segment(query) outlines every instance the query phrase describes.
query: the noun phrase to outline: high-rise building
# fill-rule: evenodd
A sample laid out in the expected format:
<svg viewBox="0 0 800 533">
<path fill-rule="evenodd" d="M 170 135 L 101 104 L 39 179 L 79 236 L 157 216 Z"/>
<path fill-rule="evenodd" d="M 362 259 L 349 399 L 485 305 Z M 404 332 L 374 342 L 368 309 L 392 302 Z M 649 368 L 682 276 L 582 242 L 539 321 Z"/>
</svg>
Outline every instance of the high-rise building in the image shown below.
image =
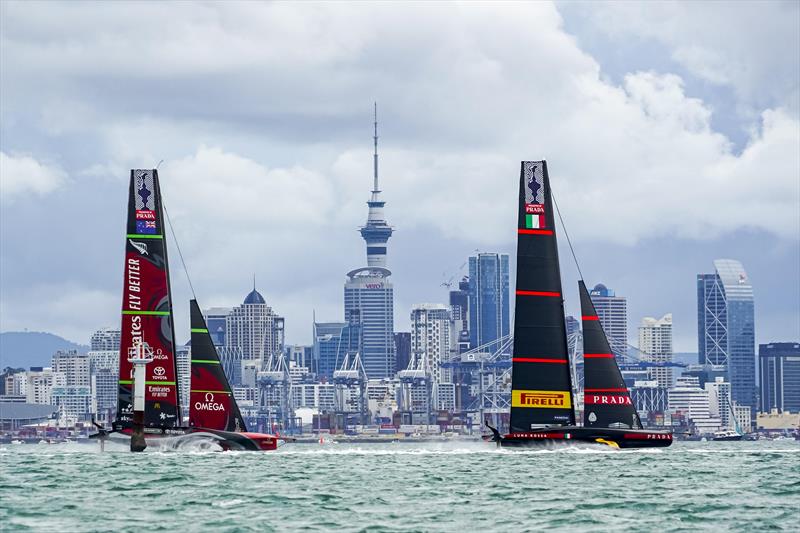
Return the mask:
<svg viewBox="0 0 800 533">
<path fill-rule="evenodd" d="M 733 414 L 733 406 L 731 398 L 731 392 L 730 383 L 725 382 L 723 377 L 716 377 L 713 382 L 706 382 L 704 388 L 708 392 L 709 402 L 709 411 L 711 416 L 720 419 L 722 428 L 735 429 L 735 424 Z"/>
<path fill-rule="evenodd" d="M 51 391 L 51 403 L 59 408 L 59 419 L 64 423 L 68 424 L 80 421 L 85 421 L 91 419 L 92 403 L 90 361 L 89 357 L 85 355 L 79 355 L 76 351 L 72 350 L 67 352 L 57 351 L 52 358 L 52 366 L 54 377 L 54 381 Z"/>
<path fill-rule="evenodd" d="M 388 224 L 384 215 L 385 202 L 381 200 L 378 176 L 377 129 L 377 119 L 375 119 L 373 170 L 374 184 L 370 199 L 367 203 L 369 208 L 367 223 L 359 230 L 366 244 L 367 267 L 359 268 L 348 273 L 344 288 L 344 305 L 345 317 L 346 321 L 353 311 L 358 311 L 361 323 L 361 360 L 367 375 L 371 380 L 392 377 L 396 369 L 394 334 L 394 315 L 393 286 L 389 279 L 391 272 L 387 267 L 387 243 L 394 230 Z"/>
<path fill-rule="evenodd" d="M 604 284 L 597 284 L 590 292 L 590 297 L 596 310 L 603 329 L 608 339 L 610 347 L 620 363 L 627 363 L 628 343 L 628 330 L 627 301 L 626 297 L 616 295 L 614 290 L 608 289 Z"/>
<path fill-rule="evenodd" d="M 682 414 L 692 421 L 699 434 L 708 434 L 718 430 L 721 423 L 720 419 L 711 416 L 709 405 L 708 391 L 700 387 L 698 377 L 681 376 L 677 381 L 675 387 L 668 390 L 668 405 L 671 412 Z"/>
<path fill-rule="evenodd" d="M 396 361 L 396 372 L 398 371 L 405 370 L 408 366 L 410 360 L 411 350 L 411 332 L 395 332 L 395 339 Z"/>
<path fill-rule="evenodd" d="M 212 339 L 213 343 L 217 346 L 225 346 L 226 322 L 227 316 L 231 313 L 232 309 L 228 307 L 214 307 L 208 309 L 203 312 L 206 322 L 208 331 Z"/>
<path fill-rule="evenodd" d="M 768 413 L 775 409 L 781 412 L 800 413 L 800 343 L 782 342 L 782 343 L 759 344 L 760 380 L 760 412 Z"/>
<path fill-rule="evenodd" d="M 334 372 L 339 369 L 348 353 L 351 357 L 360 352 L 361 334 L 361 325 L 358 310 L 351 310 L 348 322 L 314 322 L 313 366 L 317 369 L 317 377 L 328 381 L 332 380 Z"/>
<path fill-rule="evenodd" d="M 90 346 L 91 351 L 118 351 L 120 348 L 120 343 L 121 333 L 119 329 L 111 328 L 102 328 L 91 335 Z"/>
<path fill-rule="evenodd" d="M 117 403 L 119 372 L 119 349 L 115 350 L 91 351 L 86 354 L 90 361 L 91 383 L 93 410 L 99 422 L 107 423 L 112 421 L 116 412 Z"/>
<path fill-rule="evenodd" d="M 748 406 L 755 411 L 755 366 L 754 305 L 753 288 L 742 265 L 739 261 L 727 259 L 714 260 L 715 274 L 701 274 L 697 276 L 698 318 L 698 339 L 699 361 L 701 365 L 725 365 L 731 386 L 733 402 L 741 406 Z"/>
<path fill-rule="evenodd" d="M 450 355 L 450 312 L 448 306 L 441 304 L 422 303 L 413 305 L 411 312 L 411 352 L 418 358 L 424 357 L 430 370 L 434 384 L 452 383 L 452 371 L 448 368 L 443 368 L 442 363 L 448 362 Z"/>
<path fill-rule="evenodd" d="M 227 348 L 240 347 L 244 359 L 259 359 L 263 366 L 271 356 L 282 354 L 283 346 L 284 319 L 278 316 L 266 302 L 262 295 L 254 287 L 244 300 L 242 305 L 233 309 L 226 317 L 224 340 Z"/>
<path fill-rule="evenodd" d="M 80 355 L 74 350 L 68 351 L 57 351 L 52 358 L 52 366 L 53 372 L 63 374 L 65 379 L 64 385 L 71 386 L 90 386 L 90 360 L 88 356 L 84 355 Z"/>
<path fill-rule="evenodd" d="M 51 404 L 52 396 L 52 388 L 55 383 L 63 381 L 64 375 L 59 375 L 57 380 L 51 367 L 32 367 L 25 373 L 26 381 L 24 388 L 24 392 L 26 396 L 26 403 L 39 404 Z"/>
<path fill-rule="evenodd" d="M 175 356 L 177 371 L 177 376 L 178 396 L 180 403 L 180 408 L 182 417 L 188 417 L 189 411 L 189 403 L 191 380 L 191 345 L 178 345 L 175 352 Z"/>
<path fill-rule="evenodd" d="M 510 326 L 509 299 L 509 258 L 508 254 L 484 253 L 480 253 L 469 258 L 469 302 L 468 300 L 470 345 L 474 348 L 493 342 L 509 334 Z"/>
<path fill-rule="evenodd" d="M 451 315 L 451 351 L 455 354 L 459 354 L 469 350 L 470 345 L 469 322 L 469 280 L 466 276 L 458 283 L 458 290 L 453 290 L 449 292 L 449 300 Z"/>
<path fill-rule="evenodd" d="M 660 319 L 649 317 L 643 318 L 639 331 L 639 349 L 647 361 L 655 363 L 667 363 L 672 362 L 673 356 L 672 333 L 672 314 L 666 314 Z M 667 388 L 672 386 L 672 367 L 659 366 L 649 368 L 648 373 L 651 380 L 657 381 L 659 387 Z"/>
</svg>

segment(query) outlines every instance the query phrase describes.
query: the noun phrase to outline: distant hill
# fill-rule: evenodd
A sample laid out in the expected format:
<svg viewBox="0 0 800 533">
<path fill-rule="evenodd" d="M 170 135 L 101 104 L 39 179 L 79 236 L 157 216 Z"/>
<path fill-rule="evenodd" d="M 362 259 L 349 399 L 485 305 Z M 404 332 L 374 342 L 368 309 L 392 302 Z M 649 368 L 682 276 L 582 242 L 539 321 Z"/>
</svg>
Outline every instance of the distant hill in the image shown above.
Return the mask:
<svg viewBox="0 0 800 533">
<path fill-rule="evenodd" d="M 2 332 L 0 336 L 0 372 L 4 367 L 27 368 L 33 366 L 50 366 L 52 355 L 59 350 L 76 350 L 80 353 L 85 353 L 89 350 L 89 346 L 74 343 L 54 334 L 42 332 Z"/>
</svg>

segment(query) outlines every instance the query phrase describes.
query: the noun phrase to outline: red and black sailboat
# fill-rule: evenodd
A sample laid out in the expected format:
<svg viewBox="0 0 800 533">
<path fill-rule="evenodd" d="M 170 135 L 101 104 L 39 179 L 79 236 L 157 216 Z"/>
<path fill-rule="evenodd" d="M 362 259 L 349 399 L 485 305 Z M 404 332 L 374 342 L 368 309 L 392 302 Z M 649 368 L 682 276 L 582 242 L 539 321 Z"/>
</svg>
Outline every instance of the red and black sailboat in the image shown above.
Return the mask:
<svg viewBox="0 0 800 533">
<path fill-rule="evenodd" d="M 501 446 L 516 447 L 558 442 L 579 442 L 600 443 L 615 447 L 636 447 L 669 446 L 672 441 L 672 432 L 643 429 L 584 284 L 580 282 L 585 348 L 585 396 L 588 400 L 584 425 L 576 425 L 567 341 L 566 328 L 551 189 L 545 161 L 524 161 L 521 168 L 518 213 L 518 230 L 516 302 L 512 364 L 512 396 L 509 433 L 504 435 L 492 428 L 494 439 Z"/>
<path fill-rule="evenodd" d="M 162 200 L 157 170 L 137 170 L 131 170 L 126 238 L 125 274 L 123 294 L 117 417 L 110 432 L 99 426 L 95 438 L 129 441 L 132 451 L 142 451 L 150 444 L 170 439 L 177 444 L 187 440 L 211 439 L 227 450 L 275 450 L 279 440 L 273 435 L 248 433 L 196 301 L 191 300 L 192 348 L 193 353 L 190 418 L 190 426 L 183 426 L 180 410 L 172 303 Z M 134 408 L 135 364 L 143 371 L 144 381 L 135 388 L 143 393 L 143 402 Z"/>
</svg>

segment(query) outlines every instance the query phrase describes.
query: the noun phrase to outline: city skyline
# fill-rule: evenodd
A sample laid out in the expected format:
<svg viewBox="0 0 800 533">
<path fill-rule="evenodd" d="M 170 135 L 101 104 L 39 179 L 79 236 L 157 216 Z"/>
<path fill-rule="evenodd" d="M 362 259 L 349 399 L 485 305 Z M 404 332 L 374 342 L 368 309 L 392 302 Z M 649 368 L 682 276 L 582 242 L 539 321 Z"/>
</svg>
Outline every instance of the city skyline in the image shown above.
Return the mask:
<svg viewBox="0 0 800 533">
<path fill-rule="evenodd" d="M 383 195 L 397 233 L 392 238 L 395 330 L 408 331 L 408 311 L 415 302 L 448 302 L 442 283 L 476 249 L 514 256 L 511 213 L 515 194 L 516 166 L 521 159 L 546 158 L 551 166 L 554 188 L 588 286 L 603 283 L 628 296 L 630 340 L 641 317 L 673 313 L 675 352 L 695 351 L 696 333 L 694 277 L 718 257 L 741 260 L 757 290 L 756 342 L 791 341 L 800 336 L 797 218 L 798 133 L 796 67 L 772 60 L 798 48 L 773 4 L 729 13 L 716 6 L 663 7 L 647 15 L 609 4 L 591 14 L 569 5 L 532 4 L 484 17 L 480 8 L 458 13 L 458 30 L 435 23 L 454 14 L 433 8 L 420 31 L 426 38 L 405 52 L 419 63 L 405 83 L 359 76 L 379 63 L 405 69 L 393 50 L 418 17 L 413 7 L 398 10 L 399 17 L 350 13 L 348 20 L 357 39 L 346 45 L 326 32 L 311 42 L 274 43 L 265 31 L 243 31 L 244 42 L 255 49 L 336 49 L 341 56 L 320 58 L 318 76 L 337 79 L 333 64 L 361 80 L 323 91 L 301 74 L 309 66 L 296 56 L 258 58 L 264 78 L 252 79 L 258 98 L 222 79 L 243 79 L 253 65 L 222 65 L 212 53 L 182 73 L 207 76 L 218 93 L 198 93 L 157 53 L 142 65 L 129 56 L 131 70 L 85 68 L 58 45 L 77 33 L 97 65 L 119 64 L 97 41 L 104 34 L 91 13 L 54 6 L 52 12 L 3 3 L 3 95 L 17 105 L 4 107 L 2 171 L 0 331 L 43 330 L 81 341 L 98 327 L 117 324 L 122 279 L 120 235 L 128 169 L 160 165 L 165 198 L 202 308 L 238 305 L 255 270 L 264 299 L 286 320 L 288 341 L 310 345 L 312 316 L 341 321 L 341 282 L 364 249 L 354 233 L 363 222 L 365 193 L 371 181 L 371 102 L 381 105 Z M 140 40 L 138 16 L 179 47 L 192 41 L 159 26 L 171 7 L 147 7 L 119 20 L 115 34 L 122 49 Z M 172 264 L 177 338 L 188 335 L 188 284 L 178 264 Z M 564 238 L 560 239 L 567 312 L 576 315 L 575 272 Z M 724 28 L 697 36 L 695 55 L 684 44 L 683 21 L 725 20 Z M 501 71 L 474 78 L 475 69 L 491 68 L 473 60 L 443 65 L 428 57 L 489 57 Z M 248 10 L 254 19 L 273 18 L 275 24 L 295 25 L 268 6 Z M 54 231 L 55 219 L 93 228 L 90 236 Z M 758 68 L 750 74 L 731 67 L 742 53 Z M 752 20 L 768 20 L 772 40 L 752 30 Z M 46 37 L 31 30 L 38 22 L 60 20 Z M 189 7 L 180 17 L 195 28 L 202 17 Z M 325 15 L 325 7 L 300 8 L 309 19 Z M 44 72 L 58 72 L 52 83 L 31 83 Z M 94 86 L 119 88 L 89 99 Z M 537 33 L 525 32 L 526 20 L 537 19 Z M 341 31 L 341 14 L 332 19 L 331 32 Z M 647 56 L 638 53 L 633 41 L 646 43 Z M 506 42 L 504 34 L 522 35 L 520 42 Z M 18 60 L 33 48 L 37 60 Z M 450 39 L 439 32 L 466 30 Z M 553 92 L 541 79 L 567 90 Z M 613 109 L 618 120 L 608 120 L 605 109 Z M 644 16 L 646 24 L 623 24 Z M 492 99 L 500 86 L 506 97 Z M 547 109 L 574 110 L 549 115 Z M 186 99 L 189 93 L 213 98 Z M 615 23 L 598 25 L 604 15 Z M 422 113 L 412 102 L 426 102 Z"/>
</svg>

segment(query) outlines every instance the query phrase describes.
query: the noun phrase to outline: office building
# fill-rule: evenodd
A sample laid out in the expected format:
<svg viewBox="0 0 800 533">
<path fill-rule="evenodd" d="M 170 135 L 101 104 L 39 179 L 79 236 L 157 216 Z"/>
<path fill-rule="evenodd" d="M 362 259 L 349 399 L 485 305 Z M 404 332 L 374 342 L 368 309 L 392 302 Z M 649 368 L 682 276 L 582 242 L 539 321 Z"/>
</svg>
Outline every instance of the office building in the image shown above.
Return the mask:
<svg viewBox="0 0 800 533">
<path fill-rule="evenodd" d="M 91 383 L 90 358 L 85 355 L 80 355 L 74 350 L 68 351 L 57 351 L 52 358 L 52 371 L 63 375 L 65 379 L 64 385 L 89 387 Z"/>
<path fill-rule="evenodd" d="M 672 330 L 672 314 L 666 314 L 660 319 L 649 317 L 643 318 L 639 331 L 639 350 L 646 361 L 654 363 L 671 363 L 673 359 Z M 671 367 L 661 366 L 648 368 L 649 379 L 657 381 L 659 387 L 666 388 L 671 387 L 673 379 Z"/>
<path fill-rule="evenodd" d="M 469 269 L 468 302 L 470 346 L 476 348 L 495 341 L 509 335 L 510 327 L 509 298 L 509 258 L 508 254 L 480 253 L 468 259 Z M 496 345 L 488 347 L 488 352 L 500 347 Z"/>
<path fill-rule="evenodd" d="M 361 327 L 360 314 L 358 309 L 351 309 L 349 315 L 349 320 L 345 322 L 314 322 L 314 340 L 312 362 L 312 367 L 317 369 L 316 373 L 318 378 L 330 382 L 333 377 L 333 373 L 340 368 L 348 354 L 352 357 L 357 353 L 361 353 Z"/>
<path fill-rule="evenodd" d="M 120 348 L 120 340 L 121 334 L 119 329 L 111 328 L 102 328 L 91 335 L 90 346 L 91 351 L 118 351 Z"/>
<path fill-rule="evenodd" d="M 259 359 L 263 367 L 271 356 L 281 355 L 283 348 L 284 319 L 278 316 L 261 295 L 254 287 L 244 300 L 242 305 L 233 309 L 225 318 L 225 325 L 224 340 L 226 348 L 239 348 L 242 353 L 243 359 Z"/>
<path fill-rule="evenodd" d="M 590 291 L 590 297 L 596 310 L 603 329 L 607 337 L 612 350 L 620 364 L 625 364 L 628 360 L 628 326 L 627 301 L 626 297 L 616 295 L 614 290 L 608 288 L 602 284 L 597 284 Z"/>
<path fill-rule="evenodd" d="M 708 392 L 709 404 L 709 412 L 711 416 L 720 419 L 722 428 L 735 429 L 735 422 L 733 416 L 734 412 L 731 397 L 731 390 L 730 383 L 725 382 L 723 377 L 716 377 L 713 382 L 706 382 L 704 388 Z"/>
<path fill-rule="evenodd" d="M 449 291 L 449 300 L 451 315 L 451 350 L 454 354 L 459 354 L 469 350 L 470 346 L 469 309 L 469 278 L 465 276 L 458 284 L 458 289 Z"/>
<path fill-rule="evenodd" d="M 227 317 L 231 312 L 233 308 L 225 307 L 213 307 L 202 311 L 207 325 L 208 330 L 213 342 L 216 346 L 225 346 L 226 322 Z"/>
<path fill-rule="evenodd" d="M 411 332 L 395 332 L 395 339 L 396 363 L 396 372 L 398 371 L 405 370 L 408 366 L 411 354 Z"/>
<path fill-rule="evenodd" d="M 424 359 L 431 374 L 434 385 L 445 383 L 452 383 L 452 369 L 442 367 L 442 363 L 448 362 L 450 355 L 450 312 L 448 306 L 441 304 L 422 303 L 413 305 L 410 316 L 411 322 L 411 353 L 415 355 L 417 359 Z"/>
<path fill-rule="evenodd" d="M 793 413 L 800 413 L 800 343 L 784 342 L 759 344 L 760 412 L 769 414 L 774 408 L 780 413 L 788 412 Z"/>
<path fill-rule="evenodd" d="M 344 304 L 345 320 L 349 322 L 352 312 L 357 311 L 360 319 L 361 349 L 361 360 L 368 377 L 372 379 L 388 378 L 394 376 L 396 369 L 396 358 L 394 334 L 394 314 L 393 285 L 389 279 L 391 272 L 387 267 L 387 243 L 393 232 L 392 227 L 388 225 L 384 213 L 385 202 L 381 200 L 378 175 L 377 130 L 377 119 L 375 122 L 373 169 L 373 187 L 370 199 L 367 203 L 369 209 L 366 224 L 360 228 L 360 233 L 366 244 L 367 266 L 349 272 L 344 287 Z"/>
<path fill-rule="evenodd" d="M 680 376 L 677 380 L 675 387 L 668 390 L 668 407 L 671 412 L 683 414 L 695 427 L 698 434 L 709 434 L 720 429 L 721 420 L 711 416 L 709 405 L 709 396 L 707 391 L 699 386 L 699 380 L 695 377 Z"/>
<path fill-rule="evenodd" d="M 726 367 L 728 380 L 731 384 L 732 398 L 736 404 L 748 406 L 755 410 L 755 366 L 754 305 L 753 288 L 742 265 L 739 261 L 727 259 L 714 260 L 715 273 L 697 275 L 698 341 L 698 358 L 701 365 L 722 365 Z"/>
</svg>

